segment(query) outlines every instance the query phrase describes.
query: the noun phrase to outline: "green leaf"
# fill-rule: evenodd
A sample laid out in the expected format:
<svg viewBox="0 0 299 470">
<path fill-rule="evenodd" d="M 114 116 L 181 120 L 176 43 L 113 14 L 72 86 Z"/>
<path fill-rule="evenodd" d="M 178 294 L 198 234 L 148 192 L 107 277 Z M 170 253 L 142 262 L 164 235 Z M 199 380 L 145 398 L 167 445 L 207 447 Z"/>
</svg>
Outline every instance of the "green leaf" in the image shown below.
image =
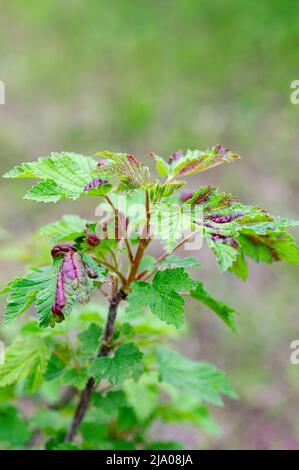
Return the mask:
<svg viewBox="0 0 299 470">
<path fill-rule="evenodd" d="M 36 293 L 35 302 L 35 306 L 38 317 L 40 322 L 40 326 L 44 327 L 48 326 L 51 322 L 52 314 L 52 307 L 55 303 L 55 299 L 57 283 L 57 278 L 58 274 L 61 264 L 61 260 L 57 259 L 52 266 L 41 268 L 34 270 L 29 274 L 28 278 L 33 284 L 33 288 Z"/>
<path fill-rule="evenodd" d="M 189 291 L 196 283 L 196 281 L 192 280 L 187 272 L 181 267 L 173 269 L 167 269 L 162 271 L 158 271 L 155 276 L 152 283 L 154 288 L 169 291 L 177 291 L 175 292 Z"/>
<path fill-rule="evenodd" d="M 61 220 L 54 222 L 42 227 L 36 232 L 36 236 L 42 236 L 49 237 L 53 243 L 64 241 L 74 240 L 82 235 L 86 227 L 86 224 L 91 223 L 88 221 L 78 216 L 74 215 L 65 215 Z"/>
<path fill-rule="evenodd" d="M 13 448 L 17 448 L 21 447 L 28 442 L 31 436 L 31 433 L 25 421 L 21 417 L 19 412 L 17 408 L 11 404 L 1 403 L 0 406 L 0 442 L 6 443 Z"/>
<path fill-rule="evenodd" d="M 198 400 L 212 403 L 219 406 L 223 404 L 221 395 L 226 395 L 236 400 L 237 396 L 222 372 L 210 364 L 205 362 L 195 362 L 181 355 L 177 352 L 166 348 L 159 348 L 157 353 L 160 375 L 162 381 L 198 398 Z"/>
<path fill-rule="evenodd" d="M 47 368 L 45 374 L 45 379 L 46 381 L 50 381 L 55 379 L 61 375 L 64 372 L 66 364 L 65 363 L 58 355 L 54 354 L 52 354 L 49 359 L 47 366 Z"/>
<path fill-rule="evenodd" d="M 63 375 L 63 383 L 72 386 L 81 390 L 85 387 L 86 384 L 88 379 L 88 375 L 87 370 L 86 368 L 80 368 L 82 369 L 78 370 L 75 368 L 68 368 L 70 369 L 66 369 Z"/>
<path fill-rule="evenodd" d="M 6 178 L 36 178 L 42 181 L 28 191 L 25 197 L 27 199 L 46 202 L 56 202 L 61 199 L 66 198 L 75 200 L 83 194 L 85 186 L 93 179 L 93 173 L 97 166 L 96 162 L 93 158 L 73 153 L 53 153 L 49 156 L 40 158 L 36 161 L 24 164 L 10 171 L 3 176 Z"/>
<path fill-rule="evenodd" d="M 49 203 L 51 202 L 55 203 L 62 199 L 67 198 L 75 199 L 71 193 L 66 193 L 63 188 L 59 186 L 52 180 L 47 180 L 49 181 L 44 181 L 40 182 L 35 185 L 24 195 L 23 199 L 36 201 L 39 202 Z"/>
<path fill-rule="evenodd" d="M 185 185 L 185 182 L 181 181 L 167 181 L 163 183 L 160 183 L 159 181 L 155 181 L 149 185 L 148 188 L 149 193 L 151 202 L 155 202 L 158 201 L 163 198 L 171 196 L 174 192 L 178 191 L 181 187 Z"/>
<path fill-rule="evenodd" d="M 57 275 L 60 265 L 59 261 L 52 266 L 37 269 L 30 272 L 27 277 L 22 278 L 18 278 L 10 282 L 1 292 L 1 294 L 9 293 L 9 295 L 4 315 L 5 324 L 9 324 L 22 314 L 25 311 L 36 301 L 36 309 L 42 325 L 46 324 L 48 319 L 51 314 L 51 308 L 54 302 L 56 289 Z"/>
<path fill-rule="evenodd" d="M 170 169 L 170 165 L 161 157 L 155 154 L 152 154 L 152 155 L 156 161 L 156 167 L 157 171 L 161 177 L 165 177 L 169 175 L 170 175 L 171 170 Z"/>
<path fill-rule="evenodd" d="M 178 267 L 182 267 L 185 269 L 202 269 L 203 265 L 197 261 L 196 257 L 191 257 L 181 258 L 175 255 L 168 255 L 164 260 L 160 262 L 155 264 L 155 268 L 156 267 L 160 269 L 169 269 L 167 268 L 173 269 Z"/>
<path fill-rule="evenodd" d="M 245 259 L 244 253 L 240 253 L 232 265 L 229 269 L 234 274 L 245 282 L 248 279 L 249 271 L 248 265 Z"/>
<path fill-rule="evenodd" d="M 114 357 L 100 357 L 94 360 L 90 366 L 89 369 L 90 374 L 98 381 L 102 379 L 107 379 L 110 383 L 120 385 L 130 374 L 135 365 L 139 363 L 142 359 L 143 355 L 139 350 L 134 343 L 126 343 L 121 345 L 116 349 Z"/>
<path fill-rule="evenodd" d="M 18 340 L 6 349 L 5 359 L 5 363 L 0 366 L 0 387 L 4 387 L 12 384 L 16 382 L 27 380 L 28 389 L 30 393 L 33 393 L 39 389 L 44 379 L 44 376 L 50 356 L 50 351 L 45 341 L 41 338 L 32 336 L 29 338 Z"/>
<path fill-rule="evenodd" d="M 181 291 L 188 291 L 195 286 L 195 282 L 189 276 L 187 272 L 182 268 L 175 268 L 157 272 L 151 284 L 140 281 L 135 282 L 132 286 L 132 290 L 128 297 L 128 305 L 125 312 L 131 315 L 141 315 L 145 307 L 149 305 L 153 314 L 168 324 L 171 324 L 178 328 L 182 327 L 184 322 L 184 306 L 185 302 L 182 296 L 177 293 Z"/>
<path fill-rule="evenodd" d="M 149 169 L 137 160 L 135 156 L 128 154 L 108 152 L 98 152 L 96 155 L 107 158 L 107 163 L 99 168 L 98 170 L 101 175 L 115 178 L 118 184 L 116 191 L 126 191 L 141 188 L 146 188 L 149 182 Z"/>
<path fill-rule="evenodd" d="M 34 283 L 30 280 L 25 278 L 17 278 L 9 283 L 1 292 L 0 294 L 4 294 L 9 293 L 9 295 L 4 315 L 4 321 L 6 325 L 12 322 L 31 306 L 35 300 L 36 296 L 36 291 L 34 287 Z"/>
<path fill-rule="evenodd" d="M 144 309 L 149 304 L 151 296 L 152 286 L 148 283 L 141 281 L 137 281 L 132 284 L 132 288 L 130 293 L 127 298 L 128 304 L 126 308 L 126 313 L 132 317 L 136 317 L 141 315 Z"/>
<path fill-rule="evenodd" d="M 158 402 L 159 395 L 159 391 L 157 387 L 158 382 L 158 378 L 156 373 L 151 372 L 151 373 L 142 374 L 137 380 L 131 379 L 125 381 L 124 386 L 124 390 L 129 404 L 133 409 L 139 421 L 144 421 L 148 419 L 151 415 L 155 409 Z M 142 400 L 139 398 L 142 397 Z"/>
<path fill-rule="evenodd" d="M 234 315 L 239 315 L 239 313 L 234 309 L 230 307 L 224 303 L 220 301 L 215 299 L 203 286 L 202 282 L 197 282 L 195 289 L 190 290 L 190 296 L 199 301 L 200 301 L 206 305 L 218 315 L 231 330 L 235 333 L 237 332 L 234 320 Z"/>
<path fill-rule="evenodd" d="M 202 217 L 202 208 L 199 206 L 172 204 L 164 202 L 158 202 L 153 204 L 151 210 L 151 228 L 152 226 L 154 236 L 162 242 L 167 252 L 171 252 L 180 239 L 185 235 L 189 234 L 194 228 L 194 220 L 200 220 Z"/>
<path fill-rule="evenodd" d="M 87 330 L 79 334 L 78 338 L 82 346 L 83 352 L 89 355 L 95 354 L 99 346 L 99 343 L 102 332 L 102 328 L 98 325 L 95 323 L 91 323 L 93 324 L 90 324 Z"/>
<path fill-rule="evenodd" d="M 222 241 L 217 242 L 217 243 L 212 240 L 208 238 L 208 246 L 211 248 L 215 255 L 217 260 L 220 271 L 224 272 L 231 268 L 235 262 L 238 256 L 238 252 L 236 248 Z"/>
</svg>

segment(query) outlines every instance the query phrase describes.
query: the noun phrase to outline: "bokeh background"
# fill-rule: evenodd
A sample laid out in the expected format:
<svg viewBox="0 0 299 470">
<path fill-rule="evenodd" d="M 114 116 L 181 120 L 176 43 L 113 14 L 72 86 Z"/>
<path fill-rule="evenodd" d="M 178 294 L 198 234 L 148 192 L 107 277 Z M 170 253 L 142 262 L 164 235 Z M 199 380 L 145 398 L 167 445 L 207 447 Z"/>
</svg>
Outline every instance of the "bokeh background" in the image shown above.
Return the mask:
<svg viewBox="0 0 299 470">
<path fill-rule="evenodd" d="M 192 180 L 190 186 L 211 183 L 239 196 L 242 201 L 260 205 L 275 214 L 298 217 L 299 132 L 299 107 L 290 103 L 291 82 L 299 78 L 299 4 L 294 0 L 245 1 L 241 0 L 86 0 L 46 0 L 40 1 L 2 0 L 0 19 L 0 78 L 6 85 L 6 104 L 0 106 L 0 169 L 2 173 L 16 164 L 55 151 L 70 150 L 88 155 L 104 149 L 134 152 L 146 162 L 150 151 L 167 156 L 177 149 L 202 148 L 219 143 L 240 153 L 244 158 L 235 164 L 217 168 Z M 239 402 L 226 402 L 225 408 L 212 411 L 221 426 L 220 435 L 212 436 L 186 428 L 161 427 L 156 431 L 171 439 L 178 437 L 189 448 L 252 449 L 299 449 L 299 367 L 290 364 L 290 342 L 299 337 L 298 266 L 276 264 L 272 266 L 252 265 L 248 283 L 244 284 L 230 274 L 219 275 L 212 256 L 202 249 L 198 256 L 208 266 L 202 273 L 205 283 L 218 297 L 237 307 L 241 314 L 238 324 L 239 336 L 235 337 L 205 308 L 189 309 L 190 331 L 180 346 L 192 357 L 202 357 L 224 369 L 241 397 Z M 57 219 L 64 213 L 76 212 L 89 218 L 93 216 L 93 207 L 69 202 L 45 206 L 21 200 L 27 183 L 2 180 L 0 187 L 0 226 L 8 232 L 10 241 L 25 240 L 41 224 Z M 8 277 L 24 270 L 25 252 L 12 262 L 4 249 L 0 266 L 0 281 L 2 286 Z"/>
</svg>

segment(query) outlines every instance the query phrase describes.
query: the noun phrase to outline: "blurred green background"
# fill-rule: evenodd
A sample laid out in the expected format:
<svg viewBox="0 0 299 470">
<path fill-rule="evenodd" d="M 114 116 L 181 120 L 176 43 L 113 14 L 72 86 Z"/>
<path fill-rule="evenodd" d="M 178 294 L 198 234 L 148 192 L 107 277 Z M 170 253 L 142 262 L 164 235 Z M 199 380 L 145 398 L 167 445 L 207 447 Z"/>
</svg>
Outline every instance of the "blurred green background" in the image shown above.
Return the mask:
<svg viewBox="0 0 299 470">
<path fill-rule="evenodd" d="M 0 169 L 2 173 L 19 162 L 34 159 L 51 151 L 70 150 L 88 155 L 104 149 L 134 152 L 146 162 L 150 151 L 166 156 L 180 148 L 205 148 L 218 142 L 240 153 L 244 158 L 233 165 L 221 167 L 194 178 L 190 186 L 211 183 L 237 195 L 245 202 L 260 205 L 275 214 L 298 217 L 299 136 L 298 131 L 299 107 L 290 103 L 291 82 L 299 78 L 299 4 L 294 0 L 242 1 L 238 0 L 86 0 L 47 0 L 39 1 L 3 0 L 1 4 L 0 27 L 0 78 L 6 86 L 6 104 L 0 106 Z M 223 427 L 220 436 L 212 437 L 186 429 L 158 427 L 157 432 L 171 440 L 177 437 L 189 447 L 236 449 L 290 449 L 299 448 L 299 366 L 290 365 L 290 342 L 299 337 L 298 286 L 298 266 L 252 266 L 248 283 L 218 273 L 212 256 L 203 249 L 198 256 L 208 266 L 203 275 L 206 285 L 220 298 L 237 307 L 242 314 L 239 321 L 239 337 L 235 337 L 206 309 L 190 311 L 191 327 L 188 340 L 182 341 L 181 347 L 192 357 L 202 357 L 224 369 L 240 395 L 239 403 L 227 402 L 225 408 L 212 411 Z M 25 238 L 41 224 L 57 219 L 64 213 L 77 212 L 91 218 L 95 209 L 77 201 L 45 206 L 21 200 L 26 183 L 2 180 L 0 188 L 0 225 L 14 238 Z M 4 258 L 1 263 L 0 283 L 24 268 Z"/>
</svg>

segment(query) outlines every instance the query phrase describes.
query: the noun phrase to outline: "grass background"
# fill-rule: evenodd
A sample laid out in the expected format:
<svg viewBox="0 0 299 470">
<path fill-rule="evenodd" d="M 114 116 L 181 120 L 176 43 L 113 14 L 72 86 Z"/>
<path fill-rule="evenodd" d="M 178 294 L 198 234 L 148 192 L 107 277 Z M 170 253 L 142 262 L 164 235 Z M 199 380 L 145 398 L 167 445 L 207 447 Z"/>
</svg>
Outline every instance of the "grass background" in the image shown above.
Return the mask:
<svg viewBox="0 0 299 470">
<path fill-rule="evenodd" d="M 243 155 L 243 159 L 233 165 L 218 168 L 192 179 L 191 186 L 211 183 L 237 195 L 245 202 L 260 205 L 276 214 L 298 217 L 299 138 L 298 133 L 299 106 L 290 103 L 291 82 L 299 78 L 298 48 L 299 44 L 299 4 L 294 0 L 243 1 L 229 0 L 86 0 L 42 0 L 3 0 L 1 4 L 0 29 L 0 78 L 6 86 L 6 104 L 0 106 L 0 173 L 23 161 L 30 160 L 53 151 L 70 150 L 89 155 L 104 149 L 134 152 L 146 162 L 150 150 L 166 156 L 180 148 L 203 148 L 220 142 Z M 299 337 L 298 304 L 298 266 L 252 266 L 248 285 L 229 275 L 219 275 L 211 256 L 203 249 L 198 258 L 209 266 L 203 273 L 206 285 L 240 310 L 239 337 L 235 337 L 204 308 L 190 312 L 192 327 L 184 347 L 191 356 L 210 360 L 226 371 L 240 395 L 240 403 L 227 403 L 223 409 L 213 411 L 222 426 L 222 434 L 217 437 L 173 428 L 160 428 L 159 432 L 171 438 L 176 435 L 190 447 L 225 448 L 299 448 L 299 418 L 296 412 L 299 404 L 299 367 L 289 364 L 290 342 Z M 21 199 L 26 183 L 2 180 L 0 188 L 0 225 L 15 237 L 26 237 L 41 224 L 58 218 L 63 213 L 78 212 L 92 218 L 94 208 L 69 202 L 53 206 L 38 205 Z M 2 261 L 1 281 L 21 267 Z"/>
</svg>

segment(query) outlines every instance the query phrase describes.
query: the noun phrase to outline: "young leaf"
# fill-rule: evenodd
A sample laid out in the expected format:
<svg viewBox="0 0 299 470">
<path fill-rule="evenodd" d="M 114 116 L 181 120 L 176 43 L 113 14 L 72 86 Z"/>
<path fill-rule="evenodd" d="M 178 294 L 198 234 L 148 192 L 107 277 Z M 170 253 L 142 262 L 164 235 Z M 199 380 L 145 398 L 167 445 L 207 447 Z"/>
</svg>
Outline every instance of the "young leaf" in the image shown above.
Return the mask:
<svg viewBox="0 0 299 470">
<path fill-rule="evenodd" d="M 96 155 L 106 158 L 108 160 L 98 167 L 100 174 L 109 177 L 114 177 L 117 181 L 118 185 L 115 191 L 126 191 L 141 188 L 146 188 L 149 181 L 149 169 L 136 159 L 135 155 L 129 154 L 106 152 L 98 152 Z"/>
<path fill-rule="evenodd" d="M 160 262 L 155 264 L 155 268 L 156 266 L 159 270 L 166 269 L 174 269 L 178 267 L 182 267 L 185 269 L 202 269 L 203 265 L 197 261 L 196 257 L 191 257 L 181 258 L 175 255 L 168 255 L 164 260 Z"/>
<path fill-rule="evenodd" d="M 167 252 L 171 252 L 179 240 L 193 229 L 194 229 L 194 220 L 200 221 L 202 217 L 202 207 L 186 205 L 181 206 L 177 204 L 172 204 L 164 202 L 158 202 L 153 204 L 151 210 L 151 228 L 152 226 L 154 236 L 162 242 Z"/>
<path fill-rule="evenodd" d="M 99 357 L 93 361 L 89 368 L 89 373 L 98 381 L 102 379 L 107 379 L 110 383 L 120 385 L 130 374 L 134 366 L 135 366 L 142 360 L 143 354 L 139 350 L 134 343 L 124 343 L 117 348 L 114 357 Z"/>
<path fill-rule="evenodd" d="M 177 181 L 176 180 L 172 181 L 167 181 L 164 183 L 160 183 L 159 181 L 155 181 L 148 186 L 148 189 L 150 197 L 151 202 L 156 202 L 163 198 L 171 196 L 174 192 L 178 191 L 181 187 L 185 185 L 185 182 L 181 181 Z"/>
<path fill-rule="evenodd" d="M 205 362 L 195 362 L 183 356 L 177 352 L 166 348 L 159 348 L 157 352 L 160 376 L 162 381 L 175 387 L 188 394 L 193 395 L 201 401 L 205 401 L 219 406 L 223 404 L 221 395 L 226 395 L 234 399 L 238 398 L 236 394 L 222 372 L 210 364 Z"/>
<path fill-rule="evenodd" d="M 90 355 L 94 354 L 97 350 L 99 346 L 99 343 L 102 332 L 102 328 L 98 325 L 95 323 L 93 323 L 89 325 L 88 329 L 79 334 L 78 338 L 82 346 L 83 352 L 86 354 Z"/>
<path fill-rule="evenodd" d="M 202 282 L 197 282 L 195 289 L 190 290 L 190 296 L 199 301 L 200 301 L 206 305 L 218 315 L 227 325 L 235 334 L 237 332 L 234 320 L 234 315 L 240 315 L 236 310 L 232 308 L 220 301 L 215 299 L 203 286 Z"/>
<path fill-rule="evenodd" d="M 43 339 L 32 335 L 31 337 L 17 341 L 7 348 L 6 353 L 5 363 L 0 366 L 0 387 L 4 387 L 12 384 L 16 382 L 27 380 L 28 389 L 31 394 L 38 390 L 44 380 L 44 376 L 50 356 L 50 351 L 47 345 Z"/>
<path fill-rule="evenodd" d="M 64 383 L 68 385 L 72 386 L 80 390 L 84 388 L 86 384 L 88 379 L 88 375 L 87 370 L 86 368 L 80 368 L 80 371 L 76 368 L 69 368 L 65 370 L 65 371 L 62 378 L 63 382 Z"/>
<path fill-rule="evenodd" d="M 185 153 L 181 152 L 177 152 L 169 159 L 170 175 L 172 177 L 189 175 L 201 172 L 224 163 L 230 163 L 240 158 L 239 155 L 219 145 L 215 145 L 217 146 L 211 147 L 204 151 L 196 150 L 189 150 Z"/>
<path fill-rule="evenodd" d="M 48 324 L 49 318 L 52 314 L 51 309 L 55 299 L 57 276 L 60 266 L 60 261 L 51 266 L 37 269 L 30 272 L 27 277 L 22 278 L 18 278 L 8 284 L 6 288 L 0 293 L 9 293 L 8 299 L 4 315 L 4 320 L 7 325 L 18 317 L 25 311 L 36 301 L 36 308 L 42 327 Z"/>
<path fill-rule="evenodd" d="M 51 242 L 55 243 L 63 241 L 67 241 L 74 240 L 82 235 L 86 228 L 86 224 L 91 223 L 88 221 L 78 216 L 74 215 L 65 215 L 61 220 L 54 222 L 42 227 L 36 232 L 36 236 L 44 236 L 50 238 Z"/>
<path fill-rule="evenodd" d="M 176 268 L 174 269 L 168 269 L 157 272 L 151 284 L 141 281 L 135 282 L 132 286 L 132 290 L 128 297 L 128 305 L 125 311 L 131 315 L 141 314 L 145 307 L 149 305 L 153 314 L 168 324 L 172 324 L 178 328 L 182 327 L 184 322 L 184 306 L 185 302 L 182 296 L 177 292 L 188 291 L 197 283 L 191 279 L 188 274 L 183 268 Z"/>
<path fill-rule="evenodd" d="M 170 169 L 170 165 L 161 157 L 153 153 L 152 155 L 156 161 L 156 167 L 157 171 L 161 177 L 165 177 L 170 175 L 171 170 Z"/>
<path fill-rule="evenodd" d="M 129 404 L 133 409 L 137 417 L 140 421 L 144 421 L 148 419 L 154 411 L 156 406 L 158 402 L 159 395 L 159 391 L 157 387 L 158 382 L 158 378 L 156 373 L 155 372 L 143 374 L 137 380 L 131 379 L 125 381 L 124 386 L 124 390 Z M 142 397 L 142 400 L 139 399 Z"/>
<path fill-rule="evenodd" d="M 36 178 L 43 181 L 27 192 L 24 198 L 38 201 L 49 202 L 56 202 L 62 198 L 77 199 L 83 193 L 86 186 L 93 178 L 93 172 L 96 168 L 97 164 L 93 158 L 73 153 L 53 153 L 49 156 L 40 158 L 36 161 L 30 163 L 26 163 L 8 172 L 3 176 L 6 178 Z"/>
</svg>

